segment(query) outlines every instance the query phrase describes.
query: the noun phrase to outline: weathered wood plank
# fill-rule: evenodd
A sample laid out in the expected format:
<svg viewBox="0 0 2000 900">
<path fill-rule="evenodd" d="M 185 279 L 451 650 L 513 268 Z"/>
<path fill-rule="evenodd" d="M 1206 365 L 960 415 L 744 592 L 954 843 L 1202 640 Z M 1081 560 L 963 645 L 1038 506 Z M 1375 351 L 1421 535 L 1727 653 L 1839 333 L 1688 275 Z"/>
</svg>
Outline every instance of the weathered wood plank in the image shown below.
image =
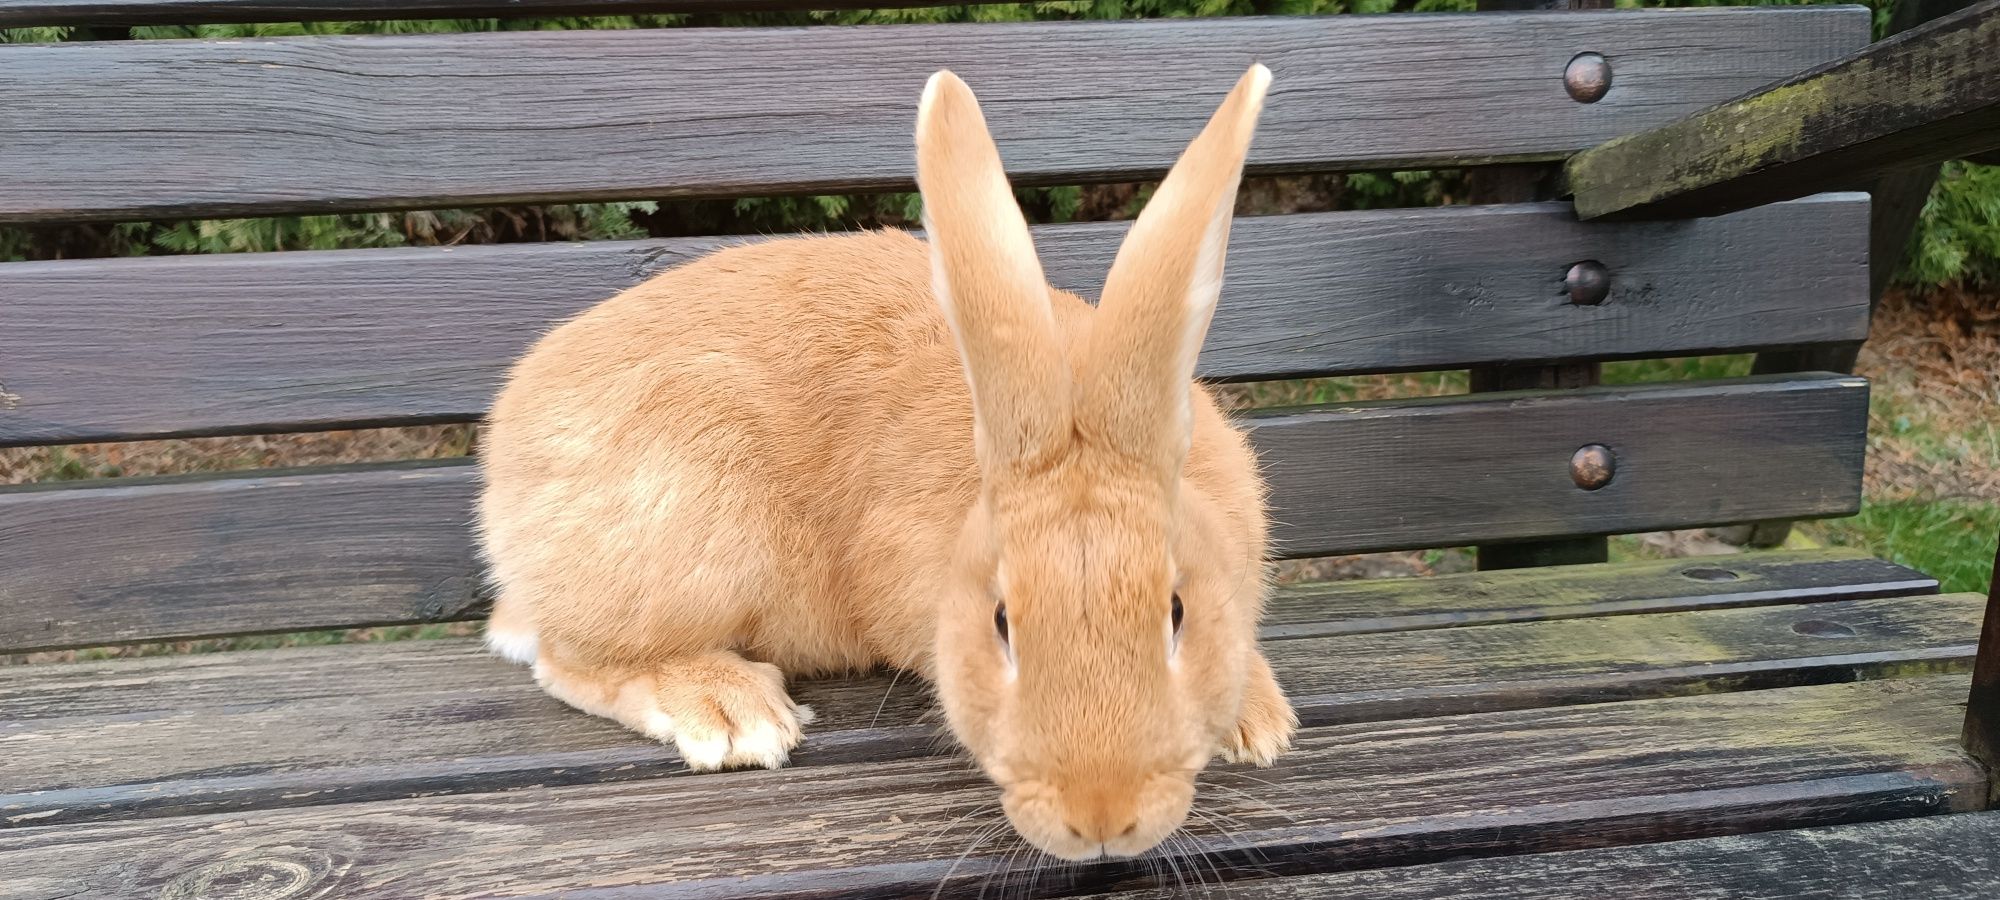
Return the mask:
<svg viewBox="0 0 2000 900">
<path fill-rule="evenodd" d="M 1871 198 L 1869 234 L 1869 293 L 1872 309 L 1904 261 L 1920 215 L 1938 175 L 1937 162 L 1888 170 L 1875 178 L 1868 188 Z M 1807 371 L 1854 372 L 1860 345 L 1856 342 L 1758 353 L 1752 369 L 1757 374 Z M 1885 32 L 1893 35 L 1971 5 L 1971 0 L 1898 0 Z M 1735 526 L 1723 539 L 1756 547 L 1774 547 L 1784 542 L 1791 530 L 1791 522 L 1779 520 Z"/>
<path fill-rule="evenodd" d="M 614 293 L 734 239 L 705 239 L 265 254 L 0 264 L 0 445 L 476 419 L 485 412 L 506 368 L 546 329 Z M 1866 200 L 1858 195 L 1832 195 L 1701 222 L 1580 225 L 1562 203 L 1246 218 L 1233 227 L 1228 283 L 1200 363 L 1204 377 L 1226 380 L 1448 367 L 1494 361 L 1668 355 L 1860 340 L 1867 334 Z M 1094 296 L 1127 225 L 1103 223 L 1039 228 L 1036 239 L 1052 282 Z M 1583 258 L 1601 261 L 1614 275 L 1607 303 L 1573 307 L 1556 294 L 1563 271 Z"/>
<path fill-rule="evenodd" d="M 1247 419 L 1272 490 L 1277 551 L 1295 556 L 1573 534 L 1647 530 L 1787 515 L 1805 517 L 1851 513 L 1859 502 L 1867 385 L 1857 378 L 1806 378 L 1592 389 L 1553 396 L 1526 393 L 1293 410 Z M 0 648 L 18 650 L 199 636 L 461 618 L 475 614 L 482 599 L 468 524 L 478 484 L 477 468 L 456 462 L 37 487 L 0 491 Z M 1618 447 L 1620 475 L 1601 491 L 1579 491 L 1566 474 L 1572 450 L 1592 441 Z M 1760 452 L 1769 470 L 1745 471 L 1735 463 Z"/>
<path fill-rule="evenodd" d="M 1972 755 L 1986 765 L 1993 776 L 1991 785 L 1993 798 L 2000 802 L 2000 548 L 1996 548 L 1996 555 L 1987 605 L 1984 616 L 1972 689 L 1968 697 L 1963 739 L 1965 745 Z"/>
<path fill-rule="evenodd" d="M 0 0 L 0 27 L 10 28 L 49 25 L 125 25 L 324 21 L 390 19 L 614 16 L 665 13 L 734 13 L 797 10 L 874 9 L 946 5 L 936 0 Z M 955 0 L 956 6 L 1007 0 Z"/>
<path fill-rule="evenodd" d="M 1932 594 L 1938 589 L 1935 578 L 1849 549 L 1745 554 L 1740 556 L 1633 561 L 1610 564 L 1459 574 L 1422 578 L 1396 578 L 1299 584 L 1279 587 L 1265 609 L 1262 633 L 1268 640 L 1555 619 Z"/>
<path fill-rule="evenodd" d="M 29 826 L 659 777 L 686 773 L 670 749 L 564 707 L 537 690 L 524 671 L 483 655 L 472 641 L 449 640 L 0 669 L 0 750 L 12 761 L 0 778 L 0 827 Z M 1888 674 L 1963 671 L 1969 666 L 1983 600 L 1975 595 L 1881 599 L 1285 640 L 1268 643 L 1266 651 L 1306 725 L 1315 726 L 1857 680 Z M 940 748 L 927 689 L 911 678 L 873 677 L 803 683 L 795 695 L 820 713 L 794 764 L 812 766 L 924 756 Z"/>
<path fill-rule="evenodd" d="M 1629 900 L 1795 900 L 1802 897 L 1837 897 L 1846 900 L 1982 900 L 2000 895 L 2000 813 L 1986 812 L 1521 856 L 1457 861 L 1425 865 L 1234 883 L 1215 894 L 1238 900 L 1301 900 L 1331 897 L 1365 897 L 1371 900 L 1430 900 L 1479 897 L 1489 900 L 1565 900 L 1586 896 L 1613 896 Z M 1092 900 L 1163 900 L 1190 895 L 1164 890 L 1139 890 L 1094 896 Z"/>
<path fill-rule="evenodd" d="M 1904 817 L 1976 806 L 1977 770 L 1955 749 L 1955 704 L 1965 688 L 1963 675 L 1309 729 L 1278 768 L 1249 777 L 1227 770 L 1207 774 L 1204 806 L 1232 824 L 1227 836 L 1192 826 L 1211 854 L 1199 863 L 1211 878 L 1360 868 L 1390 864 Z M 43 896 L 86 887 L 94 898 L 154 897 L 173 886 L 224 873 L 247 879 L 264 870 L 297 872 L 306 889 L 355 898 L 459 894 L 503 884 L 513 894 L 621 897 L 672 889 L 678 897 L 972 897 L 1002 875 L 1007 896 L 1043 896 L 1148 883 L 1145 862 L 1096 862 L 1039 874 L 1011 840 L 981 841 L 994 820 L 973 813 L 994 791 L 957 759 L 921 759 L 208 816 L 11 830 L 0 834 L 0 868 L 26 875 L 19 888 Z"/>
<path fill-rule="evenodd" d="M 951 67 L 976 87 L 1015 181 L 1025 184 L 1150 177 L 1170 166 L 1234 77 L 1255 59 L 1271 66 L 1278 84 L 1248 165 L 1253 172 L 1379 168 L 1551 159 L 1674 118 L 1854 50 L 1866 42 L 1868 13 L 1858 8 L 1587 12 L 1555 20 L 1534 14 L 1354 16 L 914 26 L 682 29 L 331 37 L 224 41 L 121 41 L 9 47 L 0 87 L 8 102 L 0 153 L 0 222 L 179 217 L 452 205 L 901 189 L 911 186 L 910 128 L 923 79 Z M 1585 47 L 1620 59 L 1620 88 L 1588 107 L 1553 89 L 1568 59 Z"/>
<path fill-rule="evenodd" d="M 1669 384 L 1482 395 L 1254 416 L 1252 436 L 1273 495 L 1274 539 L 1284 555 L 1302 556 L 1674 528 L 1771 517 L 1756 508 L 1787 503 L 1817 510 L 1802 517 L 1847 514 L 1857 507 L 1867 384 L 1852 377 L 1806 377 L 1789 379 L 1748 379 L 1704 385 Z M 1578 447 L 1603 444 L 1615 454 L 1617 475 L 1600 490 L 1582 490 L 1571 480 L 1570 459 Z M 1756 457 L 1754 470 L 1739 464 Z"/>
<path fill-rule="evenodd" d="M 1475 548 L 1476 566 L 1483 570 L 1493 570 L 1604 562 L 1608 559 L 1608 542 L 1603 536 L 1581 536 L 1545 541 L 1482 545 Z M 1510 362 L 1505 365 L 1473 368 L 1468 374 L 1471 392 L 1581 387 L 1600 383 L 1601 366 L 1592 362 L 1545 366 L 1528 366 Z M 1526 202 L 1554 198 L 1555 165 L 1519 165 L 1489 168 L 1472 172 L 1468 179 L 1469 201 L 1476 204 Z M 1605 9 L 1613 5 L 1607 0 L 1477 0 L 1477 9 L 1483 12 L 1538 9 L 1545 10 Z"/>
<path fill-rule="evenodd" d="M 200 636 L 468 618 L 484 603 L 469 529 L 478 474 L 469 464 L 419 464 L 226 477 L 139 479 L 136 483 L 0 493 L 0 609 L 0 647 L 12 651 Z"/>
<path fill-rule="evenodd" d="M 1564 167 L 1581 218 L 1612 215 L 1662 217 L 1712 215 L 1852 184 L 1887 170 L 1951 159 L 2000 146 L 2000 0 L 1987 1 L 1889 38 L 1847 58 L 1659 128 L 1622 137 L 1573 156 Z"/>
</svg>

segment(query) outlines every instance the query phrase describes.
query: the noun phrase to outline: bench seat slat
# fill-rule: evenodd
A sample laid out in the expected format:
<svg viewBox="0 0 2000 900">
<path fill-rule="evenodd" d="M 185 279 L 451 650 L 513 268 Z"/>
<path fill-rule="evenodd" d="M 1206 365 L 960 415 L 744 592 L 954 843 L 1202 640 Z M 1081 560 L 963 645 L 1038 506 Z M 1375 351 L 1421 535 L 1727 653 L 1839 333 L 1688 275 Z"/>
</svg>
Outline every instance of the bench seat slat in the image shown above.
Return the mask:
<svg viewBox="0 0 2000 900">
<path fill-rule="evenodd" d="M 1165 171 L 1235 77 L 1255 59 L 1271 65 L 1276 86 L 1249 162 L 1251 172 L 1333 170 L 1551 160 L 1626 133 L 1655 126 L 1855 50 L 1868 41 L 1869 13 L 1860 7 L 1594 12 L 1555 17 L 1512 13 L 944 25 L 481 33 L 212 41 L 124 41 L 1 47 L 0 222 L 189 217 L 362 209 L 909 188 L 914 104 L 929 73 L 952 67 L 978 89 L 1009 169 L 1020 184 L 1145 177 Z M 1618 85 L 1599 103 L 1577 104 L 1560 89 L 1565 64 L 1586 49 L 1618 60 Z"/>
<path fill-rule="evenodd" d="M 1285 874 L 1890 818 L 1975 808 L 1983 801 L 1983 776 L 1955 747 L 1965 676 L 1955 675 L 1314 728 L 1279 767 L 1250 776 L 1214 771 L 1207 804 L 1235 822 L 1231 835 L 1207 838 L 1217 875 Z M 175 881 L 231 865 L 302 872 L 311 886 L 356 899 L 457 893 L 496 883 L 523 894 L 623 898 L 670 885 L 681 896 L 932 896 L 971 897 L 1012 865 L 1025 878 L 1033 865 L 1008 840 L 976 842 L 995 821 L 967 813 L 993 799 L 993 789 L 959 759 L 922 758 L 367 803 L 0 831 L 0 868 L 27 875 L 30 893 L 87 883 L 103 898 L 155 896 Z M 1148 869 L 1130 861 L 1087 864 L 1044 875 L 1041 894 L 1128 885 Z M 757 835 L 755 841 L 718 839 L 718 834 Z"/>
<path fill-rule="evenodd" d="M 541 693 L 525 670 L 485 655 L 472 640 L 442 640 L 101 662 L 72 666 L 0 669 L 0 715 L 12 761 L 0 779 L 0 819 L 19 826 L 517 788 L 525 785 L 629 780 L 685 773 L 672 750 L 571 710 Z M 1974 594 L 1796 604 L 1268 641 L 1266 651 L 1306 725 L 1315 726 L 1843 681 L 1897 673 L 1967 671 L 1984 602 Z M 938 747 L 927 691 L 920 683 L 883 676 L 801 683 L 795 695 L 820 715 L 794 763 L 815 766 L 928 755 Z M 1415 588 L 1444 597 L 1456 585 L 1446 582 Z"/>
<path fill-rule="evenodd" d="M 741 239 L 705 239 L 290 253 L 0 264 L 0 392 L 0 445 L 477 419 L 485 412 L 509 365 L 547 328 L 654 274 Z M 1199 366 L 1203 377 L 1226 380 L 1456 367 L 1505 361 L 1684 354 L 1864 339 L 1868 325 L 1866 197 L 1842 193 L 1696 222 L 1581 226 L 1564 203 L 1250 217 L 1234 225 L 1227 286 Z M 1053 283 L 1094 297 L 1127 224 L 1099 223 L 1039 228 L 1036 240 Z M 1598 260 L 1612 273 L 1612 293 L 1599 306 L 1570 306 L 1557 289 L 1570 264 Z"/>
<path fill-rule="evenodd" d="M 1261 631 L 1266 638 L 1297 638 L 1571 618 L 1931 594 L 1939 590 L 1936 578 L 1849 548 L 1802 551 L 1770 551 L 1725 558 L 1685 558 L 1463 573 L 1426 577 L 1317 582 L 1280 587 L 1265 608 Z"/>
<path fill-rule="evenodd" d="M 1608 533 L 1850 513 L 1859 506 L 1867 387 L 1850 376 L 1785 376 L 1549 393 L 1505 393 L 1286 411 L 1246 419 L 1272 490 L 1275 549 L 1287 556 L 1307 556 L 1585 533 Z M 479 481 L 474 465 L 452 461 L 0 490 L 0 650 L 463 617 L 481 602 L 469 524 Z M 1615 448 L 1620 473 L 1602 490 L 1582 492 L 1567 474 L 1573 450 L 1594 441 Z M 1738 465 L 1755 456 L 1757 472 Z"/>
<path fill-rule="evenodd" d="M 1430 900 L 1477 897 L 1483 900 L 1568 900 L 1588 896 L 1609 896 L 1629 900 L 1794 900 L 1801 897 L 1838 897 L 1844 900 L 1982 900 L 2000 895 L 2000 812 L 1974 813 L 1510 857 L 1480 859 L 1231 884 L 1226 894 L 1234 900 L 1313 900 L 1330 897 L 1366 897 L 1372 900 Z M 1141 890 L 1091 896 L 1091 900 L 1170 900 L 1178 894 Z"/>
</svg>

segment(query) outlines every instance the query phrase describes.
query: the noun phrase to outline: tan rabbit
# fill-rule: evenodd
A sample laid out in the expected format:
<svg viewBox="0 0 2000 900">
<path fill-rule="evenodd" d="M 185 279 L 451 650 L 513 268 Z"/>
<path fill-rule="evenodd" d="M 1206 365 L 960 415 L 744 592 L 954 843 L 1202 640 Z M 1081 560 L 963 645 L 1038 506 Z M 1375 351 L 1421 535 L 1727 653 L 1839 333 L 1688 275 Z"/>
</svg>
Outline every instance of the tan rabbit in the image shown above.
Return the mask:
<svg viewBox="0 0 2000 900">
<path fill-rule="evenodd" d="M 1252 66 L 1172 171 L 1125 238 L 1097 308 L 1048 285 L 972 91 L 949 71 L 930 78 L 917 113 L 917 163 L 929 244 L 900 232 L 768 241 L 721 251 L 618 295 L 551 333 L 515 368 L 491 415 L 480 523 L 499 594 L 487 636 L 496 653 L 527 663 L 551 696 L 675 746 L 693 769 L 783 765 L 811 712 L 788 699 L 785 676 L 894 665 L 932 678 L 951 729 L 1001 789 L 1008 818 L 1031 843 L 1067 860 L 1144 853 L 1185 819 L 1196 775 L 1214 755 L 1266 765 L 1288 747 L 1296 721 L 1256 643 L 1267 529 L 1253 453 L 1191 376 L 1219 292 L 1233 201 L 1270 73 Z"/>
</svg>

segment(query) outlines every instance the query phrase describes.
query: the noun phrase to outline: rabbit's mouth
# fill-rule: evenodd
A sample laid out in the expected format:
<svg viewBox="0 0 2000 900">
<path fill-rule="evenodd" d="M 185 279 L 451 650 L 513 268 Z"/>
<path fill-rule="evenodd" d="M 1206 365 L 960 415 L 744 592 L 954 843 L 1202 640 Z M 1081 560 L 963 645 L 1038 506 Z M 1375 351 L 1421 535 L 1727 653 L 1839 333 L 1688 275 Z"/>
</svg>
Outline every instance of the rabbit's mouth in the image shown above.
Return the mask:
<svg viewBox="0 0 2000 900">
<path fill-rule="evenodd" d="M 1178 773 L 1158 773 L 1131 777 L 1098 777 L 1064 783 L 1053 780 L 1029 780 L 1003 785 L 1002 805 L 1016 832 L 1045 853 L 1072 862 L 1137 856 L 1155 848 L 1184 823 L 1194 794 L 1192 781 Z"/>
</svg>

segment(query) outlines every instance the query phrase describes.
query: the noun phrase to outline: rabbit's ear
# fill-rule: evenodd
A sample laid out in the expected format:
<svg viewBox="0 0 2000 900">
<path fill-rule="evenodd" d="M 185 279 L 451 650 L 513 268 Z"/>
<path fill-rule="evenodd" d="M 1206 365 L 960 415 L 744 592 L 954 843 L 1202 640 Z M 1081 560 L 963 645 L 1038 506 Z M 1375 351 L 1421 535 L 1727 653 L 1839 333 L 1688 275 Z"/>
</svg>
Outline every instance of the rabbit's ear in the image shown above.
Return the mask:
<svg viewBox="0 0 2000 900">
<path fill-rule="evenodd" d="M 1259 63 L 1248 70 L 1169 173 L 1127 234 L 1107 278 L 1085 355 L 1078 424 L 1124 452 L 1156 465 L 1162 478 L 1177 479 L 1190 442 L 1190 392 L 1195 363 L 1219 295 L 1233 207 L 1244 164 L 1270 80 L 1269 70 Z"/>
<path fill-rule="evenodd" d="M 927 83 L 919 109 L 916 136 L 918 180 L 923 202 L 923 218 L 931 255 L 933 290 L 956 337 L 973 397 L 977 443 L 982 466 L 991 474 L 997 467 L 1031 461 L 1058 446 L 1070 429 L 1070 378 L 1066 356 L 1057 337 L 1050 294 L 1024 218 L 1003 171 L 999 155 L 972 90 L 951 71 L 939 71 Z"/>
</svg>

